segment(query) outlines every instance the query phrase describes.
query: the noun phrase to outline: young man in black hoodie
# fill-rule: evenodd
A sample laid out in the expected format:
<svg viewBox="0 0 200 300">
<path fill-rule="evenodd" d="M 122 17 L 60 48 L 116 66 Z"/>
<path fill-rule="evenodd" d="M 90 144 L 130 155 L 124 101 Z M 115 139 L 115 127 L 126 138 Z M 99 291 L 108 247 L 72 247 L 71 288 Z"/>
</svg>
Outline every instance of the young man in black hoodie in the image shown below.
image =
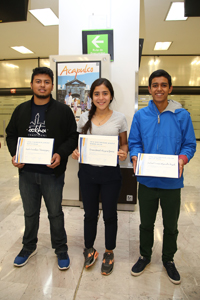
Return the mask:
<svg viewBox="0 0 200 300">
<path fill-rule="evenodd" d="M 76 122 L 73 114 L 70 108 L 52 98 L 51 92 L 53 89 L 53 73 L 51 69 L 44 67 L 34 68 L 31 80 L 31 87 L 33 91 L 33 97 L 28 101 L 17 106 L 6 129 L 7 137 L 7 145 L 12 158 L 12 164 L 19 169 L 19 187 L 24 210 L 25 224 L 25 229 L 23 239 L 23 248 L 14 260 L 14 265 L 20 267 L 24 265 L 28 262 L 29 258 L 36 254 L 37 238 L 39 223 L 39 219 L 42 195 L 47 208 L 50 225 L 51 238 L 52 248 L 54 249 L 58 259 L 58 268 L 62 270 L 68 269 L 70 265 L 70 260 L 68 255 L 67 238 L 64 226 L 64 215 L 62 209 L 62 194 L 64 183 L 64 175 L 66 168 L 68 157 L 77 146 Z M 16 149 L 18 137 L 43 138 L 54 138 L 53 156 L 50 165 L 28 164 L 17 163 L 15 160 Z"/>
</svg>

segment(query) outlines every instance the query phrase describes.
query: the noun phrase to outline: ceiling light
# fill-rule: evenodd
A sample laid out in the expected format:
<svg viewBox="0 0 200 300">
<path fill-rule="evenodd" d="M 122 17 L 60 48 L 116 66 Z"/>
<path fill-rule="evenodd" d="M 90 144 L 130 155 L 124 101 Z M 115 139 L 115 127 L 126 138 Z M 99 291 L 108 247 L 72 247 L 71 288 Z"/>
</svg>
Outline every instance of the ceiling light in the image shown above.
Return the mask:
<svg viewBox="0 0 200 300">
<path fill-rule="evenodd" d="M 14 47 L 10 47 L 13 49 L 23 54 L 32 54 L 33 52 L 25 47 L 23 46 L 16 46 Z"/>
<path fill-rule="evenodd" d="M 168 50 L 172 42 L 156 42 L 154 49 L 155 50 Z"/>
<path fill-rule="evenodd" d="M 178 20 L 187 20 L 187 17 L 184 17 L 184 2 L 172 2 L 171 5 L 170 9 L 167 16 L 165 20 L 167 21 Z"/>
<path fill-rule="evenodd" d="M 43 9 L 39 9 L 29 10 L 29 12 L 45 26 L 59 25 L 59 19 L 57 17 L 50 8 L 45 8 Z"/>
</svg>

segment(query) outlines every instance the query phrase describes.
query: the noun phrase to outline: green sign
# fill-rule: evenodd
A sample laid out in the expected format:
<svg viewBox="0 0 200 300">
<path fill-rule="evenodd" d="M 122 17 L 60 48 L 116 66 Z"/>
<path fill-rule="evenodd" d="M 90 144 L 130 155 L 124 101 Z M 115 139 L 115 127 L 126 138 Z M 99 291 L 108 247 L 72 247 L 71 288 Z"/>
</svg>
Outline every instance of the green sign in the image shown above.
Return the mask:
<svg viewBox="0 0 200 300">
<path fill-rule="evenodd" d="M 114 57 L 113 40 L 113 30 L 111 29 L 101 29 L 97 30 L 83 30 L 82 33 L 82 38 L 83 54 L 90 54 L 95 53 L 100 54 L 109 53 L 111 57 L 111 61 L 114 61 Z"/>
<path fill-rule="evenodd" d="M 87 44 L 88 54 L 95 53 L 108 53 L 108 34 L 101 34 L 97 35 L 88 35 L 87 38 Z"/>
</svg>

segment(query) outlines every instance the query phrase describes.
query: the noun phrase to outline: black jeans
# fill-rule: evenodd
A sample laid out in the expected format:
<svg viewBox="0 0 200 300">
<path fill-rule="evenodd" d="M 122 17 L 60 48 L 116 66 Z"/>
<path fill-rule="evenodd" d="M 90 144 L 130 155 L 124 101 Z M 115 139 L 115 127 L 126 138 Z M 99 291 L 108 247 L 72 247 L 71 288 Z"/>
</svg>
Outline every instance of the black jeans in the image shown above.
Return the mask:
<svg viewBox="0 0 200 300">
<path fill-rule="evenodd" d="M 19 187 L 24 209 L 25 229 L 23 239 L 24 249 L 29 251 L 35 250 L 38 238 L 37 237 L 39 225 L 40 210 L 41 204 L 42 195 L 47 208 L 50 225 L 51 238 L 52 248 L 56 249 L 55 253 L 63 252 L 67 251 L 67 238 L 64 226 L 64 216 L 61 203 L 62 201 L 62 194 L 64 182 L 64 174 L 56 178 L 54 174 L 50 175 L 21 171 L 19 178 Z"/>
<path fill-rule="evenodd" d="M 154 241 L 154 226 L 156 218 L 157 211 L 159 206 L 159 199 L 161 204 L 163 223 L 164 228 L 163 235 L 162 262 L 172 261 L 175 253 L 177 250 L 178 223 L 178 221 L 180 210 L 180 189 L 171 189 L 149 188 L 144 185 L 139 184 L 139 188 L 138 195 L 140 210 L 140 217 L 141 221 L 140 228 L 140 254 L 145 257 L 151 259 L 152 249 Z"/>
<path fill-rule="evenodd" d="M 89 248 L 93 247 L 96 236 L 97 230 L 97 226 L 99 210 L 99 197 L 101 197 L 103 213 L 103 217 L 105 226 L 105 246 L 107 250 L 112 250 L 116 247 L 117 225 L 117 203 L 121 186 L 121 175 L 119 166 L 115 167 L 111 167 L 107 166 L 101 167 L 93 166 L 85 164 L 80 164 L 80 169 L 78 174 L 80 182 L 81 193 L 82 197 L 85 214 L 84 219 L 84 233 L 85 247 Z"/>
</svg>

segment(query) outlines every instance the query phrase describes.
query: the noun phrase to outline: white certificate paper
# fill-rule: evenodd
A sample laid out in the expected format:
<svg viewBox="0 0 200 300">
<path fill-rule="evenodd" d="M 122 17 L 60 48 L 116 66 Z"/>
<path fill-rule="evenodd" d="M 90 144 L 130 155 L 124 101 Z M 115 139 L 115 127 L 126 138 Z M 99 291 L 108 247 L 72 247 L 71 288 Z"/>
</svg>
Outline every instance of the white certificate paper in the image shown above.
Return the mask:
<svg viewBox="0 0 200 300">
<path fill-rule="evenodd" d="M 15 162 L 18 163 L 36 164 L 47 165 L 51 164 L 51 160 L 53 151 L 53 147 L 54 139 L 46 138 L 25 138 L 19 137 L 18 140 L 16 154 Z"/>
<path fill-rule="evenodd" d="M 79 137 L 79 150 L 80 154 L 79 161 L 81 163 L 96 165 L 107 166 L 117 166 L 118 158 L 117 154 L 118 150 L 118 136 L 106 136 L 88 135 L 80 134 Z"/>
<path fill-rule="evenodd" d="M 141 176 L 164 177 L 171 178 L 179 178 L 179 174 L 178 155 L 171 155 L 153 154 L 149 154 L 139 153 L 138 156 L 137 164 L 136 169 L 136 174 L 134 175 Z"/>
</svg>

